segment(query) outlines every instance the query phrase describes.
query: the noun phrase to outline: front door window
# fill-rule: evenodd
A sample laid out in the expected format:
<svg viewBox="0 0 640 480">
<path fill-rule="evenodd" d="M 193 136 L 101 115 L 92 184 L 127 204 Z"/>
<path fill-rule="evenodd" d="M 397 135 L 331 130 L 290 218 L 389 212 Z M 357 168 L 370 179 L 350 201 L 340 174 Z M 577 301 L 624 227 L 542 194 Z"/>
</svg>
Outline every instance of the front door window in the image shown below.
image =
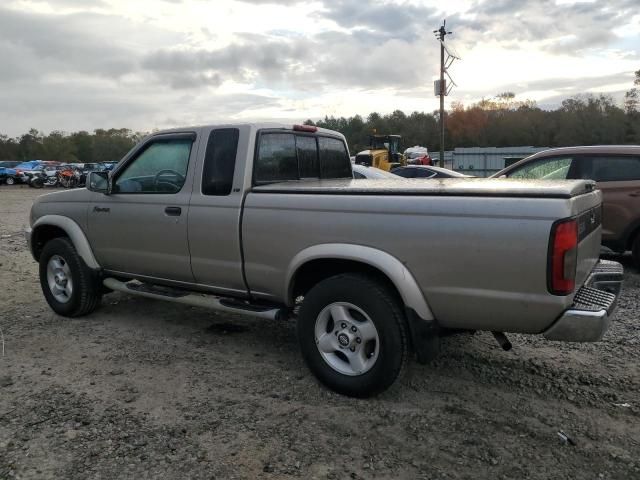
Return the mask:
<svg viewBox="0 0 640 480">
<path fill-rule="evenodd" d="M 185 182 L 187 170 L 192 143 L 192 139 L 175 139 L 171 140 L 154 142 L 147 146 L 124 170 L 117 178 L 114 185 L 114 193 L 154 193 L 175 194 L 181 190 Z"/>
</svg>

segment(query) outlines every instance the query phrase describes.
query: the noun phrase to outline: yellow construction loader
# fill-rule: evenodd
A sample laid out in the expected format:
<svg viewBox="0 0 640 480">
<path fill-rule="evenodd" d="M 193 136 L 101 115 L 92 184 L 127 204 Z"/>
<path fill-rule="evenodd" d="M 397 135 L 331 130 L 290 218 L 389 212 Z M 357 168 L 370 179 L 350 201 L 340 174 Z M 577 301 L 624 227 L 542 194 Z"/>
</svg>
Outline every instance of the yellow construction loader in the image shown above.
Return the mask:
<svg viewBox="0 0 640 480">
<path fill-rule="evenodd" d="M 375 167 L 384 170 L 389 171 L 393 168 L 406 165 L 406 160 L 400 152 L 402 136 L 398 135 L 386 135 L 372 134 L 369 138 L 369 149 L 359 152 L 355 158 L 355 163 Z"/>
</svg>

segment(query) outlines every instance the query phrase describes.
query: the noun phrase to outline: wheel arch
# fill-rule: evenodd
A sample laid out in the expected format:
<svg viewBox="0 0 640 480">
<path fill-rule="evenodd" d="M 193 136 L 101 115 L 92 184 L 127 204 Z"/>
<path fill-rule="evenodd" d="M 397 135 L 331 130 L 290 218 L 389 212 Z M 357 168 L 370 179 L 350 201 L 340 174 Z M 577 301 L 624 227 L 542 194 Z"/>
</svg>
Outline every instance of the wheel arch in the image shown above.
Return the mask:
<svg viewBox="0 0 640 480">
<path fill-rule="evenodd" d="M 293 305 L 297 296 L 305 292 L 314 285 L 325 278 L 342 273 L 357 271 L 377 274 L 382 276 L 395 290 L 406 307 L 412 309 L 424 320 L 434 320 L 434 317 L 422 292 L 412 274 L 400 260 L 386 252 L 370 247 L 351 244 L 321 244 L 304 249 L 295 256 L 288 267 L 285 282 L 286 301 L 289 306 Z"/>
<path fill-rule="evenodd" d="M 95 270 L 100 268 L 91 248 L 88 240 L 84 232 L 78 224 L 70 218 L 58 215 L 46 215 L 39 218 L 32 226 L 30 240 L 30 248 L 34 259 L 38 260 L 43 247 L 49 240 L 59 237 L 67 237 L 72 243 L 80 256 L 88 267 Z"/>
</svg>

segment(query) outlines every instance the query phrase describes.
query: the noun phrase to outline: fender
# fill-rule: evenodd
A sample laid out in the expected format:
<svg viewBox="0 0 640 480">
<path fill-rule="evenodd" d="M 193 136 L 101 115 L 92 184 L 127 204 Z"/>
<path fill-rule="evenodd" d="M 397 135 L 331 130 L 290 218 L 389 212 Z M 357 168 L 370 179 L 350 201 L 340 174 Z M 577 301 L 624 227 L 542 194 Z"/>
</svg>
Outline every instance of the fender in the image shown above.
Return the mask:
<svg viewBox="0 0 640 480">
<path fill-rule="evenodd" d="M 406 307 L 412 309 L 424 320 L 434 320 L 434 317 L 416 281 L 410 272 L 399 259 L 383 251 L 365 246 L 350 244 L 331 243 L 312 246 L 300 251 L 293 259 L 288 267 L 285 279 L 284 292 L 288 292 L 287 299 L 291 298 L 291 290 L 293 277 L 300 267 L 310 261 L 324 258 L 350 260 L 361 262 L 376 268 L 385 274 L 391 281 L 399 292 Z"/>
<path fill-rule="evenodd" d="M 74 221 L 68 217 L 57 215 L 44 215 L 36 220 L 31 229 L 30 235 L 28 233 L 31 252 L 35 259 L 33 248 L 33 243 L 31 239 L 39 227 L 47 225 L 59 227 L 68 235 L 76 250 L 89 268 L 96 270 L 101 268 L 94 255 L 88 240 L 85 234 L 79 225 Z"/>
</svg>

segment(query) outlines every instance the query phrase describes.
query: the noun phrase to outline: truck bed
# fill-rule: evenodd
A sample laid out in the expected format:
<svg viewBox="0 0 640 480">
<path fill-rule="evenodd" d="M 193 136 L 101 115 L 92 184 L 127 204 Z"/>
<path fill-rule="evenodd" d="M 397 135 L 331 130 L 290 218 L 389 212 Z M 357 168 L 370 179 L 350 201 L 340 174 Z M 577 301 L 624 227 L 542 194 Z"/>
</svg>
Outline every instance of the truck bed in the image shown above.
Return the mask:
<svg viewBox="0 0 640 480">
<path fill-rule="evenodd" d="M 591 181 L 516 181 L 501 179 L 452 179 L 432 180 L 416 179 L 384 181 L 359 180 L 293 181 L 256 186 L 247 194 L 242 222 L 242 233 L 246 280 L 253 295 L 268 300 L 286 298 L 284 279 L 292 259 L 314 245 L 357 245 L 374 248 L 391 255 L 404 264 L 420 286 L 427 301 L 441 325 L 450 328 L 466 328 L 509 332 L 538 333 L 544 331 L 560 313 L 571 306 L 574 295 L 550 296 L 547 285 L 547 271 L 550 233 L 555 220 L 584 215 L 601 204 L 601 194 Z M 598 225 L 588 231 L 580 243 L 576 281 L 581 286 L 598 259 L 601 230 Z"/>
</svg>

